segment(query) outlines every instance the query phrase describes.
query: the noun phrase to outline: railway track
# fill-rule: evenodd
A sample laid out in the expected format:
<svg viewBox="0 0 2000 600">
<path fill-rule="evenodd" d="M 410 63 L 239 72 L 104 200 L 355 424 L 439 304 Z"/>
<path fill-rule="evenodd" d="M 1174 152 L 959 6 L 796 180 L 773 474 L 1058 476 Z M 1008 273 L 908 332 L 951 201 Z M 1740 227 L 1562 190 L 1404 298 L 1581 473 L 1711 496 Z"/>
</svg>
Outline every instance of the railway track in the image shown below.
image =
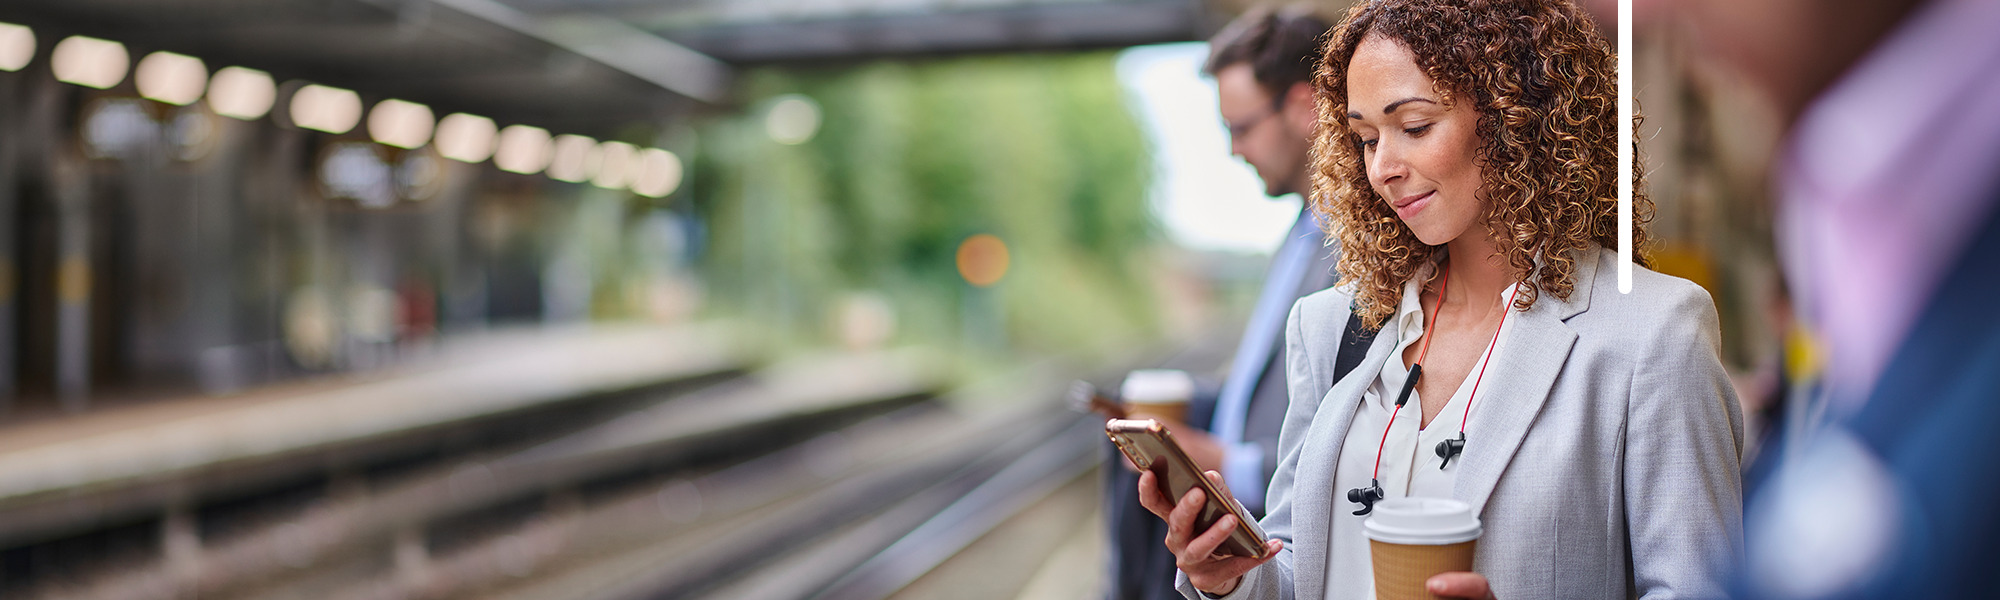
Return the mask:
<svg viewBox="0 0 2000 600">
<path fill-rule="evenodd" d="M 198 468 L 161 505 L 125 500 L 128 518 L 15 526 L 14 546 L 0 551 L 8 571 L 0 592 L 6 598 L 155 599 L 683 598 L 862 599 L 893 596 L 999 525 L 1080 482 L 1097 461 L 1097 422 L 1062 408 L 1058 373 L 1024 373 L 993 386 L 946 391 L 940 367 L 916 352 L 818 356 L 757 369 L 703 368 L 550 408 L 366 439 L 357 448 L 322 447 L 317 461 L 290 456 L 227 465 L 257 477 Z M 134 494 L 157 500 L 174 480 L 158 476 L 133 485 Z M 77 493 L 120 501 L 116 486 Z M 0 506 L 0 523 L 20 516 Z"/>
</svg>

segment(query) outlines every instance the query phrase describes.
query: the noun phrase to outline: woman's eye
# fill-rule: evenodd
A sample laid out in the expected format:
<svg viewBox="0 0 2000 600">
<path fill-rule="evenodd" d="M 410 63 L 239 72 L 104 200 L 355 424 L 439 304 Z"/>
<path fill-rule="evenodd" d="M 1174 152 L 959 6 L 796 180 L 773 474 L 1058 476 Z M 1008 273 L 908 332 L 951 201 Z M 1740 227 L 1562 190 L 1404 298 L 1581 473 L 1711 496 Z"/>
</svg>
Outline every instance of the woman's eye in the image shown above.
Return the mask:
<svg viewBox="0 0 2000 600">
<path fill-rule="evenodd" d="M 1405 133 L 1413 137 L 1423 136 L 1431 128 L 1431 124 L 1427 124 L 1420 126 L 1403 129 Z"/>
<path fill-rule="evenodd" d="M 1371 150 L 1375 148 L 1379 140 L 1369 139 L 1366 140 L 1361 140 L 1356 144 L 1363 150 Z"/>
</svg>

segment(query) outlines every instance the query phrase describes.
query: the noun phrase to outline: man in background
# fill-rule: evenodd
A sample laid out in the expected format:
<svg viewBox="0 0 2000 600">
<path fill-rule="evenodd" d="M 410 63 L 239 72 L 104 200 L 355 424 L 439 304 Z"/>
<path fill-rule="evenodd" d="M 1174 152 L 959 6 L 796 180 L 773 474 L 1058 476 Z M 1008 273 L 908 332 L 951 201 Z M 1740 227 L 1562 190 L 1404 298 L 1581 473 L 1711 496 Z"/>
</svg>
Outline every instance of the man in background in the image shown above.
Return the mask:
<svg viewBox="0 0 2000 600">
<path fill-rule="evenodd" d="M 2000 524 L 2000 454 L 1985 446 L 2000 418 L 2000 179 L 2000 39 L 1991 30 L 2000 20 L 2000 1 L 1981 0 L 1686 0 L 1668 8 L 1693 34 L 1692 46 L 1757 87 L 1779 110 L 1787 131 L 1778 164 L 1777 242 L 1799 316 L 1824 344 L 1823 392 L 1799 399 L 1769 452 L 1778 452 L 1776 472 L 1753 483 L 1745 512 L 1748 562 L 1737 593 L 1749 598 L 1919 598 L 1995 596 L 1989 574 Z"/>
<path fill-rule="evenodd" d="M 1333 285 L 1337 248 L 1330 248 L 1310 210 L 1303 208 L 1269 266 L 1266 280 L 1221 387 L 1213 399 L 1198 398 L 1188 407 L 1188 424 L 1170 424 L 1177 440 L 1203 468 L 1221 471 L 1233 495 L 1259 519 L 1266 504 L 1265 491 L 1277 463 L 1276 442 L 1288 402 L 1285 376 L 1283 327 L 1289 310 L 1298 298 Z M 1279 9 L 1255 8 L 1225 27 L 1211 41 L 1211 54 L 1203 70 L 1216 79 L 1221 117 L 1229 131 L 1232 152 L 1254 167 L 1271 197 L 1310 193 L 1310 151 L 1317 116 L 1310 84 L 1330 23 L 1302 5 Z M 1109 597 L 1116 600 L 1181 598 L 1174 589 L 1175 557 L 1164 547 L 1166 524 L 1139 505 L 1136 495 L 1137 476 L 1128 469 L 1107 465 L 1107 517 L 1112 533 Z"/>
</svg>

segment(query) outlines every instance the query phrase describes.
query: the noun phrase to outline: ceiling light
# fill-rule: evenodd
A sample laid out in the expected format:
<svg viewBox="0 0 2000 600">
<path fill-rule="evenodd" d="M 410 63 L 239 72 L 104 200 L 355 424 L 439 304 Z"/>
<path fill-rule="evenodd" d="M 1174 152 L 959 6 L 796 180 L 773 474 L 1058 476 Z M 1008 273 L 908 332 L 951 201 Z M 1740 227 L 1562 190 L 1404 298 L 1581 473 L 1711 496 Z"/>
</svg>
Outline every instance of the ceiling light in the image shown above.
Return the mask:
<svg viewBox="0 0 2000 600">
<path fill-rule="evenodd" d="M 129 67 L 129 57 L 124 46 L 116 42 L 84 36 L 71 36 L 58 43 L 52 54 L 52 69 L 58 81 L 100 89 L 108 89 L 122 82 Z"/>
<path fill-rule="evenodd" d="M 664 197 L 672 193 L 680 184 L 683 174 L 683 167 L 677 156 L 668 151 L 656 148 L 649 148 L 639 154 L 639 171 L 632 184 L 632 190 L 641 195 L 654 198 Z"/>
<path fill-rule="evenodd" d="M 350 90 L 313 84 L 304 86 L 294 93 L 290 106 L 290 117 L 297 127 L 335 134 L 342 134 L 352 130 L 359 122 L 362 111 L 362 105 L 358 95 Z"/>
<path fill-rule="evenodd" d="M 503 129 L 499 134 L 498 148 L 494 160 L 497 167 L 504 171 L 523 174 L 531 174 L 539 172 L 548 167 L 552 157 L 551 138 L 547 130 L 531 126 L 516 124 Z"/>
<path fill-rule="evenodd" d="M 387 99 L 375 105 L 368 118 L 368 132 L 375 141 L 385 145 L 406 149 L 419 148 L 430 141 L 435 125 L 433 113 L 428 106 L 397 99 Z"/>
<path fill-rule="evenodd" d="M 185 106 L 200 99 L 208 83 L 207 66 L 198 58 L 171 52 L 159 51 L 148 55 L 139 62 L 134 80 L 142 97 L 177 106 Z"/>
<path fill-rule="evenodd" d="M 600 144 L 602 161 L 597 173 L 591 180 L 592 184 L 605 189 L 624 189 L 631 184 L 637 158 L 637 148 L 631 144 L 615 141 L 608 141 Z"/>
<path fill-rule="evenodd" d="M 493 155 L 496 127 L 492 119 L 464 113 L 455 113 L 444 118 L 437 126 L 436 147 L 440 155 L 467 163 L 479 163 Z"/>
<path fill-rule="evenodd" d="M 233 66 L 219 70 L 212 78 L 208 87 L 208 104 L 218 114 L 243 120 L 254 120 L 267 114 L 273 105 L 276 97 L 276 87 L 268 72 Z"/>
<path fill-rule="evenodd" d="M 602 162 L 602 153 L 595 139 L 578 135 L 562 135 L 556 137 L 553 142 L 554 156 L 547 170 L 548 176 L 556 180 L 574 183 L 586 181 L 595 176 Z"/>
<path fill-rule="evenodd" d="M 36 39 L 31 28 L 26 26 L 8 23 L 0 23 L 0 71 L 17 71 L 25 67 L 32 59 L 36 52 Z"/>
</svg>

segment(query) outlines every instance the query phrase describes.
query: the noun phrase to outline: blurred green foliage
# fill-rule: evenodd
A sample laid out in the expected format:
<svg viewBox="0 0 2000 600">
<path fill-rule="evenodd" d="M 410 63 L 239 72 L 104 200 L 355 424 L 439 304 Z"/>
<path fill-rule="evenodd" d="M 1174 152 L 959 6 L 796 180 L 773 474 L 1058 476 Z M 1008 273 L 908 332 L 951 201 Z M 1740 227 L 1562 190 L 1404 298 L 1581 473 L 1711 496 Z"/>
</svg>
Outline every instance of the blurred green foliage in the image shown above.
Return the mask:
<svg viewBox="0 0 2000 600">
<path fill-rule="evenodd" d="M 1148 148 L 1114 73 L 1112 53 L 972 57 L 811 68 L 768 68 L 745 73 L 747 109 L 703 125 L 688 196 L 710 232 L 702 267 L 716 306 L 729 306 L 764 324 L 795 332 L 830 333 L 835 306 L 851 293 L 885 297 L 897 316 L 899 341 L 955 344 L 985 351 L 1102 355 L 1155 339 L 1158 318 L 1146 256 L 1158 234 L 1145 202 L 1150 173 Z M 959 277 L 954 256 L 963 239 L 991 232 L 1008 244 L 1012 268 L 991 288 L 974 288 Z M 774 97 L 800 94 L 818 103 L 824 117 L 816 135 L 801 145 L 783 145 L 767 134 L 765 120 Z"/>
</svg>

